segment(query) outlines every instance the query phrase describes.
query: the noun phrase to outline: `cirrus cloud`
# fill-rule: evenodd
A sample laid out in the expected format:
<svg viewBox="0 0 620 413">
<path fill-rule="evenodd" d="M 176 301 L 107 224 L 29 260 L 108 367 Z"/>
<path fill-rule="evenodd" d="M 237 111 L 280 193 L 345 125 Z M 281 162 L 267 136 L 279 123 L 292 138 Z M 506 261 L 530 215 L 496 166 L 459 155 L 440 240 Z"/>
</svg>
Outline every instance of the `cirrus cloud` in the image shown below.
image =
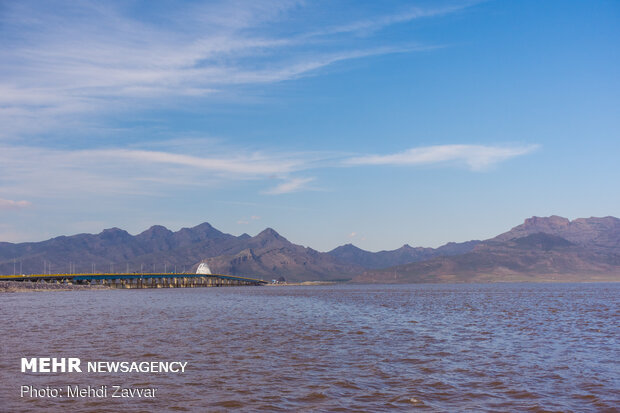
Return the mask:
<svg viewBox="0 0 620 413">
<path fill-rule="evenodd" d="M 130 195 L 157 195 L 182 188 L 217 187 L 247 181 L 280 182 L 275 186 L 260 193 L 267 195 L 279 195 L 315 189 L 309 186 L 316 178 L 299 176 L 314 171 L 356 166 L 368 168 L 380 166 L 463 165 L 472 171 L 482 171 L 503 161 L 530 153 L 537 149 L 538 145 L 505 146 L 495 145 L 438 145 L 413 148 L 395 154 L 354 156 L 329 152 L 294 152 L 248 151 L 241 148 L 223 148 L 213 144 L 183 146 L 177 141 L 168 146 L 162 145 L 158 150 L 134 148 L 107 148 L 74 150 L 19 146 L 0 146 L 0 176 L 4 177 L 0 185 L 0 195 L 7 199 L 0 200 L 0 209 L 16 209 L 28 207 L 29 201 L 12 201 L 16 198 L 96 196 Z M 45 173 L 42 173 L 41 165 L 45 165 Z"/>
<path fill-rule="evenodd" d="M 467 145 L 436 145 L 412 148 L 399 153 L 384 155 L 368 155 L 350 158 L 343 162 L 347 165 L 384 165 L 397 166 L 442 164 L 452 162 L 465 164 L 472 170 L 483 170 L 490 166 L 509 159 L 530 153 L 537 149 L 539 145 L 511 146 Z"/>
<path fill-rule="evenodd" d="M 256 1 L 212 2 L 205 4 L 156 7 L 153 13 L 132 14 L 124 2 L 60 2 L 53 5 L 25 0 L 3 4 L 0 19 L 0 105 L 1 138 L 56 129 L 72 130 L 88 121 L 115 111 L 145 109 L 178 104 L 178 99 L 205 99 L 224 95 L 238 87 L 269 84 L 315 75 L 319 70 L 340 62 L 381 55 L 429 50 L 440 45 L 418 43 L 410 39 L 398 42 L 374 42 L 359 34 L 379 31 L 389 26 L 456 12 L 474 3 L 435 8 L 403 7 L 381 16 L 368 17 L 368 10 L 356 19 L 345 13 L 326 29 L 322 13 L 312 14 L 313 6 L 299 1 Z"/>
<path fill-rule="evenodd" d="M 264 194 L 275 195 L 285 194 L 289 193 L 298 192 L 307 189 L 307 184 L 315 180 L 313 178 L 291 178 L 286 181 L 280 184 L 275 187 L 270 189 L 263 192 Z"/>
</svg>

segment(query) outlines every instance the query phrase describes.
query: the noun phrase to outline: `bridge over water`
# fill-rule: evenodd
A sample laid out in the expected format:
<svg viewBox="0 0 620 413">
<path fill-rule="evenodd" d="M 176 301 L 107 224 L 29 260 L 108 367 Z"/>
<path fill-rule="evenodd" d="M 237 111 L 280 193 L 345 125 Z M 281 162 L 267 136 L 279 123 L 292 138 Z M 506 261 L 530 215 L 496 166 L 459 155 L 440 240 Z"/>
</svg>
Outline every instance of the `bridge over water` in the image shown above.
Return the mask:
<svg viewBox="0 0 620 413">
<path fill-rule="evenodd" d="M 176 273 L 95 273 L 91 274 L 43 274 L 21 275 L 0 275 L 0 281 L 40 282 L 85 285 L 99 285 L 114 288 L 182 288 L 207 287 L 239 286 L 262 285 L 267 283 L 266 281 L 250 278 L 227 275 L 211 274 Z"/>
</svg>

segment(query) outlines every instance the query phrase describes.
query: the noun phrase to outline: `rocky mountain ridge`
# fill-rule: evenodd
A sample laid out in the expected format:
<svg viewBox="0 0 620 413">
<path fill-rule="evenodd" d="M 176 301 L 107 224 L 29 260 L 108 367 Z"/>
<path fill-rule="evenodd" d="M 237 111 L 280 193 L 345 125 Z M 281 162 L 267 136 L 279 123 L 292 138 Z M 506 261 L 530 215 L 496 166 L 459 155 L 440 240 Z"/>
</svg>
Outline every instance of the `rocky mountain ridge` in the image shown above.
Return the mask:
<svg viewBox="0 0 620 413">
<path fill-rule="evenodd" d="M 594 218 L 582 218 L 571 221 L 558 216 L 529 218 L 522 224 L 493 238 L 479 243 L 470 251 L 463 254 L 437 257 L 428 260 L 363 272 L 352 280 L 359 282 L 476 282 L 499 281 L 620 281 L 620 220 L 614 217 Z"/>
<path fill-rule="evenodd" d="M 135 236 L 115 227 L 98 233 L 56 237 L 46 241 L 16 244 L 0 242 L 0 274 L 22 273 L 109 272 L 172 272 L 193 271 L 200 262 L 207 262 L 214 272 L 270 279 L 282 276 L 291 281 L 316 280 L 350 280 L 361 282 L 440 282 L 495 281 L 553 279 L 560 277 L 582 280 L 615 277 L 620 273 L 620 220 L 613 217 L 577 219 L 572 221 L 561 217 L 531 217 L 522 224 L 489 240 L 447 244 L 438 248 L 411 247 L 407 245 L 392 251 L 368 252 L 348 243 L 326 253 L 292 243 L 269 227 L 253 237 L 245 233 L 239 236 L 223 233 L 207 223 L 174 232 L 158 224 Z"/>
</svg>

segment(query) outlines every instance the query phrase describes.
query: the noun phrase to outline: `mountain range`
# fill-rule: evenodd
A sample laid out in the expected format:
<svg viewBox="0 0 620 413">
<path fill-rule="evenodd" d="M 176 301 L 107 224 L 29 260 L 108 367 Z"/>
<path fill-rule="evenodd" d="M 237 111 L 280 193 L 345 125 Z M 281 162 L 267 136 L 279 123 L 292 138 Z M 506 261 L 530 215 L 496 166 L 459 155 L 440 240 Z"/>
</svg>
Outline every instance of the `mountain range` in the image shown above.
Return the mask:
<svg viewBox="0 0 620 413">
<path fill-rule="evenodd" d="M 440 256 L 419 262 L 413 262 L 382 269 L 368 270 L 353 279 L 359 282 L 476 282 L 499 281 L 620 281 L 620 220 L 614 217 L 576 219 L 572 221 L 558 216 L 549 217 L 532 217 L 509 231 L 477 244 L 468 252 L 451 256 Z"/>
<path fill-rule="evenodd" d="M 489 240 L 447 244 L 437 248 L 412 247 L 407 245 L 392 251 L 368 252 L 348 243 L 328 252 L 321 252 L 292 243 L 269 227 L 255 236 L 226 234 L 206 223 L 174 232 L 157 225 L 135 236 L 115 227 L 98 233 L 56 237 L 42 242 L 16 243 L 0 242 L 0 274 L 22 273 L 111 272 L 173 272 L 194 271 L 200 262 L 206 262 L 215 273 L 240 275 L 268 279 L 283 277 L 289 281 L 332 280 L 363 282 L 471 282 L 494 281 L 540 281 L 544 280 L 575 281 L 620 280 L 620 220 L 613 217 L 578 219 L 572 221 L 558 216 L 528 218 L 524 223 Z"/>
</svg>

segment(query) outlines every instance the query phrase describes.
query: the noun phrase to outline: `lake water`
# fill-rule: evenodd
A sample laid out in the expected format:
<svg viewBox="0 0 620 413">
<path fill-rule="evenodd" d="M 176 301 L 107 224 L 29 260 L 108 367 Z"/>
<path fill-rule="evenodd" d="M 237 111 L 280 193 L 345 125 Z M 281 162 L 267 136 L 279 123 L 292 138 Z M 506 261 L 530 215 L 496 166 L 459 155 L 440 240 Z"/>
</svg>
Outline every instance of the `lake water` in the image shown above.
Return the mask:
<svg viewBox="0 0 620 413">
<path fill-rule="evenodd" d="M 0 411 L 127 411 L 312 411 L 409 411 L 418 409 L 429 411 L 618 411 L 620 400 L 620 284 L 482 284 L 476 285 L 358 285 L 85 291 L 0 294 L 2 316 L 0 370 Z M 83 361 L 187 361 L 186 373 L 75 373 L 37 374 L 20 372 L 20 357 L 78 357 Z M 19 398 L 21 385 L 64 388 L 68 385 L 158 388 L 156 398 Z"/>
</svg>

